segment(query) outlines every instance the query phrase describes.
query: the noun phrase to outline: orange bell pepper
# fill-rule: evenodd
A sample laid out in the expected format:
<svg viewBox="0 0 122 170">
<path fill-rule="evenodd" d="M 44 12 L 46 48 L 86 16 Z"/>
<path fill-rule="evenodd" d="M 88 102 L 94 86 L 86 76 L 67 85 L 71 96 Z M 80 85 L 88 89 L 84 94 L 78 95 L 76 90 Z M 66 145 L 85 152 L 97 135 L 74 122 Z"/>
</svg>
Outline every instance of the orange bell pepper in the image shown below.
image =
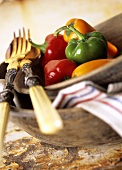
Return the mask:
<svg viewBox="0 0 122 170">
<path fill-rule="evenodd" d="M 108 50 L 107 54 L 108 58 L 110 57 L 111 58 L 115 57 L 116 55 L 117 57 L 118 51 L 117 47 L 108 41 L 107 43 L 108 45 Z"/>
<path fill-rule="evenodd" d="M 76 29 L 83 34 L 90 32 L 95 31 L 95 29 L 85 21 L 81 19 L 80 19 L 72 18 L 74 19 L 70 19 L 66 24 L 66 26 L 70 25 L 72 22 L 75 29 Z M 64 35 L 63 36 L 65 41 L 68 42 L 69 42 L 69 40 L 73 38 L 77 38 L 76 34 L 73 32 L 64 31 Z"/>
<path fill-rule="evenodd" d="M 72 78 L 82 76 L 88 73 L 89 73 L 94 70 L 110 62 L 114 60 L 115 59 L 96 59 L 98 60 L 93 60 L 82 64 L 75 68 L 73 72 L 72 73 Z"/>
<path fill-rule="evenodd" d="M 74 19 L 70 19 L 66 24 L 66 26 L 67 26 L 72 23 L 75 29 L 76 29 L 83 34 L 94 31 L 96 31 L 95 28 L 94 28 L 85 21 L 83 19 L 73 18 Z M 116 46 L 109 42 L 108 43 L 108 49 L 107 56 L 112 58 L 116 56 L 117 56 L 118 52 L 118 50 Z M 70 32 L 66 30 L 65 29 L 63 36 L 65 41 L 68 42 L 69 42 L 69 40 L 73 38 L 77 38 L 76 34 L 70 31 Z"/>
</svg>

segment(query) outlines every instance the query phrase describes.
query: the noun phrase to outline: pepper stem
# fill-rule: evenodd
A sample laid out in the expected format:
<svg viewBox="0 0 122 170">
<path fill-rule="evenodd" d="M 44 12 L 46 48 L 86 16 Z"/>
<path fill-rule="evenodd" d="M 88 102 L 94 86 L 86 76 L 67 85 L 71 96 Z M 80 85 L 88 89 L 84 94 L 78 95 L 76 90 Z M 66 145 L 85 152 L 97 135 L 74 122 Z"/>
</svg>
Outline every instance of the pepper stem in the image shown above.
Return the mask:
<svg viewBox="0 0 122 170">
<path fill-rule="evenodd" d="M 85 40 L 85 36 L 77 30 L 74 28 L 72 24 L 68 25 L 67 27 L 76 34 L 79 40 Z"/>
<path fill-rule="evenodd" d="M 61 31 L 66 30 L 68 29 L 69 30 L 67 27 L 68 26 L 65 26 L 61 27 L 54 32 L 54 36 L 56 36 L 57 37 Z"/>
<path fill-rule="evenodd" d="M 61 27 L 54 32 L 54 36 L 56 36 L 57 37 L 60 32 L 64 30 L 66 31 L 70 31 L 69 30 L 75 33 L 77 36 L 79 40 L 85 40 L 85 36 L 77 30 L 74 28 L 73 24 L 68 24 L 70 25 Z"/>
<path fill-rule="evenodd" d="M 47 44 L 45 41 L 45 43 L 40 45 L 41 44 L 37 44 L 35 43 L 29 38 L 28 40 L 31 44 L 32 46 L 39 49 L 44 53 L 45 53 Z"/>
</svg>

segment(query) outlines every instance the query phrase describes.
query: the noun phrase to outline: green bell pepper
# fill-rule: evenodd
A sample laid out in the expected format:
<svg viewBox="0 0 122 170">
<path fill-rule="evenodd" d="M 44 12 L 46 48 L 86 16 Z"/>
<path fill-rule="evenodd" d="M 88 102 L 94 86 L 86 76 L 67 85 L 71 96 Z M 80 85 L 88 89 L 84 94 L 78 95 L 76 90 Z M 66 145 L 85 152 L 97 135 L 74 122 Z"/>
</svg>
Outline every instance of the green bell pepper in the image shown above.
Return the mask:
<svg viewBox="0 0 122 170">
<path fill-rule="evenodd" d="M 67 58 L 74 61 L 78 64 L 80 64 L 93 60 L 98 59 L 107 58 L 107 50 L 108 46 L 107 45 L 107 41 L 105 37 L 101 32 L 95 31 L 89 33 L 83 34 L 82 34 L 77 30 L 74 28 L 72 24 L 65 27 L 61 27 L 64 29 L 68 29 L 72 31 L 77 35 L 78 39 L 76 39 L 72 38 L 68 43 L 67 48 L 66 46 L 65 53 Z M 56 37 L 57 36 L 59 32 L 57 30 L 55 33 Z M 60 28 L 59 30 L 61 31 Z"/>
</svg>

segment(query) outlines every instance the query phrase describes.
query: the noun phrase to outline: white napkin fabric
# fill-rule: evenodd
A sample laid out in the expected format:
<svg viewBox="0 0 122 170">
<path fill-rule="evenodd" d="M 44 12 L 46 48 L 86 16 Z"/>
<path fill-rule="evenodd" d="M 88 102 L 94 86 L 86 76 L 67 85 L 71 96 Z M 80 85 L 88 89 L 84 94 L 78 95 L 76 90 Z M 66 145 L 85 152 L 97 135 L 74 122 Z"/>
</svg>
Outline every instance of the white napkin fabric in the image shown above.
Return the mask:
<svg viewBox="0 0 122 170">
<path fill-rule="evenodd" d="M 112 95 L 108 94 L 101 90 L 102 88 L 99 86 L 90 81 L 84 81 L 82 82 L 81 82 L 63 89 L 59 91 L 59 92 L 53 103 L 53 106 L 58 109 L 63 108 L 81 107 L 82 108 L 87 111 L 96 116 L 105 122 L 109 125 L 122 137 L 122 92 Z"/>
</svg>

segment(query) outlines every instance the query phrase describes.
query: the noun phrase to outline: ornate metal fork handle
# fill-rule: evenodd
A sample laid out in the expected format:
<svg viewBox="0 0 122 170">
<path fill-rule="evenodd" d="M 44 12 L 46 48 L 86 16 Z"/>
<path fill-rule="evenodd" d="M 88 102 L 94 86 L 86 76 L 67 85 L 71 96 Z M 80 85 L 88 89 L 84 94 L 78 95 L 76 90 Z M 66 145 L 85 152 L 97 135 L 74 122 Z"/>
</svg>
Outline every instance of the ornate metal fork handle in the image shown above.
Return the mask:
<svg viewBox="0 0 122 170">
<path fill-rule="evenodd" d="M 30 64 L 29 63 L 25 63 L 22 68 L 22 70 L 25 74 L 25 84 L 27 87 L 31 87 L 36 85 L 40 85 L 40 78 L 36 75 L 34 75 Z"/>
<path fill-rule="evenodd" d="M 13 85 L 14 79 L 17 73 L 17 70 L 13 68 L 14 69 L 9 69 L 6 74 L 5 78 L 6 84 L 5 82 L 5 86 L 2 92 L 0 92 L 0 102 L 7 102 L 11 105 L 14 104 L 13 100 L 14 96 L 13 91 L 14 87 L 13 89 L 14 86 Z"/>
</svg>

